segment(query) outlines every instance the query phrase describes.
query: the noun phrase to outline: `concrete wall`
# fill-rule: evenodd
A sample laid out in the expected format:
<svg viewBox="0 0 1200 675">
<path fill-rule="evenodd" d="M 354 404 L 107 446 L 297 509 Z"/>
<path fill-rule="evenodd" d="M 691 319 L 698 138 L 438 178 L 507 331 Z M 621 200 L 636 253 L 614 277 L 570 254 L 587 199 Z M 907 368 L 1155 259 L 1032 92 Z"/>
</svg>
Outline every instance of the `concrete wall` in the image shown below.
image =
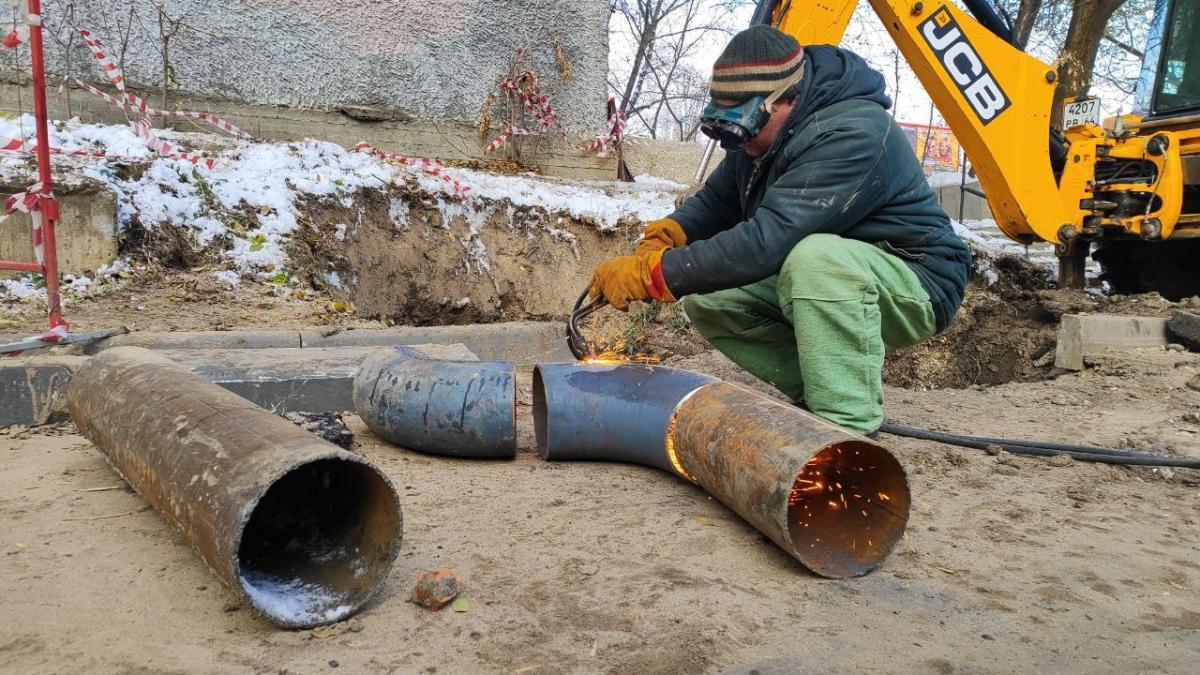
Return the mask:
<svg viewBox="0 0 1200 675">
<path fill-rule="evenodd" d="M 118 54 L 131 7 L 136 12 L 125 55 L 125 73 L 132 82 L 157 88 L 163 81 L 156 4 L 162 4 L 171 17 L 181 17 L 186 25 L 170 43 L 170 54 L 180 91 L 238 101 L 310 108 L 334 108 L 345 105 L 380 107 L 417 120 L 476 123 L 485 98 L 507 70 L 514 51 L 523 46 L 529 49 L 528 65 L 543 77 L 544 88 L 570 130 L 591 131 L 602 123 L 606 97 L 608 3 L 603 0 L 187 0 L 90 0 L 75 4 L 75 23 L 98 34 Z M 104 81 L 80 40 L 74 40 L 73 67 L 93 81 Z M 46 0 L 42 12 L 51 28 L 60 30 L 64 0 Z M 63 47 L 52 39 L 46 47 L 51 68 L 61 72 L 66 67 Z M 556 42 L 571 65 L 571 78 L 563 79 L 555 57 Z"/>
<path fill-rule="evenodd" d="M 666 179 L 688 186 L 692 184 L 704 151 L 706 144 L 635 137 L 626 139 L 624 146 L 624 160 L 634 176 L 647 174 Z M 708 168 L 709 173 L 716 167 L 725 155 L 720 148 L 716 148 Z"/>
<path fill-rule="evenodd" d="M 959 185 L 952 185 L 935 189 L 935 193 L 943 208 L 951 218 L 959 219 L 960 204 L 962 205 L 962 220 L 970 220 L 991 219 L 992 215 L 986 199 L 973 194 L 962 192 Z M 980 186 L 978 182 L 969 182 L 968 187 L 979 190 Z"/>
<path fill-rule="evenodd" d="M 163 77 L 156 4 L 162 4 L 171 17 L 182 17 L 185 27 L 171 40 L 169 52 L 177 88 L 172 96 L 184 107 L 223 111 L 236 124 L 266 139 L 287 139 L 308 136 L 352 144 L 363 138 L 386 149 L 414 155 L 486 159 L 476 132 L 485 100 L 508 71 L 515 50 L 528 48 L 525 67 L 536 72 L 570 136 L 536 142 L 537 148 L 524 151 L 522 159 L 553 174 L 593 178 L 615 177 L 615 163 L 583 156 L 579 148 L 605 124 L 609 5 L 605 0 L 350 0 L 336 3 L 320 0 L 92 0 L 75 3 L 75 24 L 92 30 L 118 55 L 127 32 L 124 67 L 128 81 L 157 105 Z M 51 34 L 46 47 L 50 71 L 60 74 L 68 72 L 95 83 L 107 83 L 82 41 L 65 29 L 61 16 L 67 0 L 45 0 L 42 11 Z M 94 120 L 121 120 L 119 112 L 77 90 L 71 93 L 71 114 Z M 27 89 L 21 106 L 14 89 L 0 93 L 0 110 L 13 113 L 31 109 Z M 52 93 L 52 114 L 66 115 L 65 96 Z M 0 9 L 0 24 L 11 24 L 12 8 L 6 3 Z M 570 65 L 570 78 L 564 76 L 558 58 L 559 52 Z M 11 72 L 11 60 L 3 59 L 0 68 Z M 62 43 L 69 36 L 73 42 L 69 50 Z"/>
</svg>

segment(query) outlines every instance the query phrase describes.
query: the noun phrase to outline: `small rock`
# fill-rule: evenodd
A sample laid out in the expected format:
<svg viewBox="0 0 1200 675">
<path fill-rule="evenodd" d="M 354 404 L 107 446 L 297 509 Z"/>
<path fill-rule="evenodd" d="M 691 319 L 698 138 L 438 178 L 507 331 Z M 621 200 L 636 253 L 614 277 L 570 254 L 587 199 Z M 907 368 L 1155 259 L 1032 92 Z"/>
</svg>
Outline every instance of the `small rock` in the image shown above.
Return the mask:
<svg viewBox="0 0 1200 675">
<path fill-rule="evenodd" d="M 1167 467 L 1159 467 L 1159 474 L 1166 480 L 1171 480 L 1175 477 L 1175 472 L 1171 468 Z"/>
<path fill-rule="evenodd" d="M 1005 452 L 1002 446 L 995 444 L 990 444 L 986 446 L 985 451 L 987 454 L 995 456 Z"/>
<path fill-rule="evenodd" d="M 356 620 L 351 620 L 348 625 L 348 631 L 355 633 L 359 633 L 364 630 L 364 626 L 360 621 Z"/>
<path fill-rule="evenodd" d="M 1190 379 L 1185 385 L 1189 388 L 1200 392 L 1200 373 Z"/>
<path fill-rule="evenodd" d="M 458 594 L 462 588 L 455 572 L 447 569 L 422 571 L 413 590 L 411 601 L 419 606 L 435 611 L 450 603 Z"/>
<path fill-rule="evenodd" d="M 330 660 L 328 663 L 330 667 L 335 668 L 339 667 L 339 662 L 336 660 Z"/>
<path fill-rule="evenodd" d="M 996 455 L 996 459 L 997 463 L 1019 468 L 1020 464 L 1014 455 L 1005 451 L 1003 451 Z"/>
<path fill-rule="evenodd" d="M 229 613 L 241 610 L 241 604 L 233 601 L 227 601 L 223 607 L 223 611 Z"/>
<path fill-rule="evenodd" d="M 1061 453 L 1050 457 L 1045 461 L 1048 465 L 1056 467 L 1065 467 L 1074 463 L 1074 460 L 1072 456 L 1065 453 Z"/>
<path fill-rule="evenodd" d="M 1200 413 L 1192 412 L 1183 415 L 1183 421 L 1190 423 L 1196 424 L 1200 424 Z"/>
<path fill-rule="evenodd" d="M 1020 471 L 1016 467 L 1008 465 L 996 465 L 993 469 L 994 473 L 1006 476 L 1016 476 L 1020 475 Z"/>
<path fill-rule="evenodd" d="M 1183 352 L 1187 350 L 1182 344 L 1176 343 L 1171 343 L 1166 346 L 1166 350 L 1176 352 Z"/>
<path fill-rule="evenodd" d="M 471 301 L 470 297 L 463 296 L 465 297 L 461 298 L 453 304 L 453 309 L 459 310 L 463 309 L 469 305 Z"/>
</svg>

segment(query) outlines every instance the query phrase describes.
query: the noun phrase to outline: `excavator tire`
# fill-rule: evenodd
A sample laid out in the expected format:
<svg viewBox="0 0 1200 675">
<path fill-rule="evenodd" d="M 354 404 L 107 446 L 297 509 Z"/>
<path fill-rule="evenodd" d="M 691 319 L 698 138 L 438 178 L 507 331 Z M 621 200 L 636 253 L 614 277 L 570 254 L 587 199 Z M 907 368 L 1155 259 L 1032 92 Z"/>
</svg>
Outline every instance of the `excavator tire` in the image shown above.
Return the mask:
<svg viewBox="0 0 1200 675">
<path fill-rule="evenodd" d="M 1121 240 L 1101 243 L 1093 252 L 1092 257 L 1101 267 L 1100 279 L 1108 284 L 1110 293 L 1117 294 L 1129 294 L 1157 292 L 1170 301 L 1179 301 L 1188 297 L 1200 295 L 1200 239 L 1187 239 L 1177 241 L 1151 242 L 1136 240 Z"/>
</svg>

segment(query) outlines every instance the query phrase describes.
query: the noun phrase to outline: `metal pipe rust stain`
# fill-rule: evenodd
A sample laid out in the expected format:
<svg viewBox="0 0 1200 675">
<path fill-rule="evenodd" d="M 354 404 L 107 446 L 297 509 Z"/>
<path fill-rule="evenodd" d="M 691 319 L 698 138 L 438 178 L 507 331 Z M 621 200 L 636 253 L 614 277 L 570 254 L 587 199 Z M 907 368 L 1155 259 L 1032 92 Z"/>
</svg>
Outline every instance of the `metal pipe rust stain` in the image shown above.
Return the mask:
<svg viewBox="0 0 1200 675">
<path fill-rule="evenodd" d="M 902 536 L 908 519 L 909 495 L 905 473 L 897 460 L 882 446 L 799 409 L 753 391 L 703 375 L 665 367 L 628 364 L 557 364 L 537 366 L 534 381 L 535 432 L 540 456 L 550 460 L 604 460 L 634 462 L 669 471 L 700 485 L 816 574 L 837 578 L 863 575 L 880 563 Z"/>
<path fill-rule="evenodd" d="M 683 472 L 815 573 L 834 578 L 861 576 L 884 560 L 904 533 L 909 513 L 910 496 L 903 467 L 886 448 L 805 411 L 732 383 L 718 382 L 700 388 L 677 407 L 671 444 Z"/>
<path fill-rule="evenodd" d="M 356 411 L 375 435 L 394 444 L 417 451 L 460 458 L 514 458 L 516 451 L 514 364 L 506 362 L 454 361 L 430 358 L 408 347 L 392 347 L 373 352 L 363 363 L 353 381 L 353 398 Z"/>
<path fill-rule="evenodd" d="M 309 627 L 342 620 L 359 610 L 380 587 L 398 552 L 403 524 L 398 499 L 390 480 L 364 458 L 327 443 L 218 386 L 199 379 L 163 357 L 136 347 L 119 347 L 91 358 L 75 373 L 67 392 L 68 408 L 79 431 L 100 448 L 113 468 L 172 525 L 225 584 L 272 622 L 287 628 Z"/>
</svg>

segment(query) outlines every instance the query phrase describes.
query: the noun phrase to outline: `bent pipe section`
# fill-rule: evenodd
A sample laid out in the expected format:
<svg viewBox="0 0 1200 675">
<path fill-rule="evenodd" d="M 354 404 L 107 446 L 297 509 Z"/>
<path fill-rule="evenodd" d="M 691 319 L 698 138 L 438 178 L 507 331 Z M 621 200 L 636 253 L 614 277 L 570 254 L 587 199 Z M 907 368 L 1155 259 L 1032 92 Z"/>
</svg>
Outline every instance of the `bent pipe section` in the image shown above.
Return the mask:
<svg viewBox="0 0 1200 675">
<path fill-rule="evenodd" d="M 139 347 L 118 347 L 91 358 L 73 376 L 67 392 L 68 409 L 80 432 L 98 446 L 116 472 L 153 506 L 227 586 L 269 620 L 285 628 L 311 627 L 343 620 L 363 607 L 385 580 L 398 551 L 402 533 L 402 518 L 397 494 L 389 479 L 367 460 L 320 439 L 216 385 L 203 381 L 165 358 Z"/>
<path fill-rule="evenodd" d="M 416 451 L 459 458 L 514 458 L 516 453 L 514 364 L 506 362 L 454 361 L 430 358 L 411 348 L 401 346 L 379 349 L 365 359 L 354 379 L 352 388 L 355 410 L 375 435 L 391 443 Z"/>
<path fill-rule="evenodd" d="M 612 460 L 638 463 L 663 469 L 701 486 L 813 572 L 829 578 L 860 576 L 882 563 L 905 531 L 911 501 L 904 469 L 886 448 L 797 408 L 745 388 L 709 377 L 676 369 L 630 364 L 555 364 L 536 367 L 534 383 L 535 432 L 540 456 L 549 460 Z"/>
</svg>

